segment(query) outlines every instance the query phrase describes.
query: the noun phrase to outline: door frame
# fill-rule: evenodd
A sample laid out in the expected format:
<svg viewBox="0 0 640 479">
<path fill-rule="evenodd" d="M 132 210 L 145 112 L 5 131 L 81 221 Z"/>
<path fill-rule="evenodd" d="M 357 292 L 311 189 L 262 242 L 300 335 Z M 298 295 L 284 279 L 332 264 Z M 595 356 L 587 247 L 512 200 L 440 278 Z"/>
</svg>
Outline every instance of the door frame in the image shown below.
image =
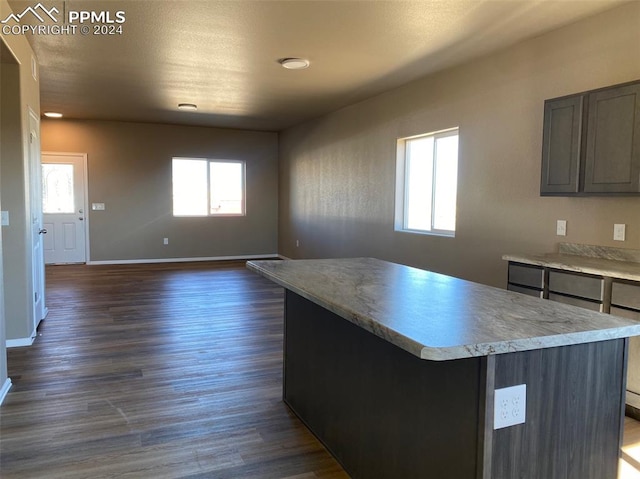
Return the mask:
<svg viewBox="0 0 640 479">
<path fill-rule="evenodd" d="M 54 156 L 67 157 L 72 156 L 81 159 L 83 166 L 83 175 L 84 203 L 83 207 L 84 213 L 84 230 L 85 252 L 85 264 L 89 264 L 90 260 L 89 216 L 89 212 L 88 179 L 88 157 L 87 153 L 69 152 L 62 152 L 42 151 L 42 157 L 46 156 L 50 157 Z"/>
<path fill-rule="evenodd" d="M 28 111 L 28 143 L 27 148 L 28 166 L 25 170 L 25 175 L 30 183 L 28 197 L 29 204 L 27 208 L 29 217 L 28 228 L 29 240 L 28 240 L 31 268 L 32 298 L 33 331 L 31 335 L 33 340 L 40 322 L 48 315 L 48 309 L 46 305 L 46 287 L 44 257 L 44 242 L 41 233 L 37 233 L 38 242 L 35 241 L 36 236 L 35 231 L 42 231 L 42 195 L 41 180 L 42 176 L 41 157 L 40 119 L 29 106 Z M 39 248 L 35 247 L 39 242 Z"/>
</svg>

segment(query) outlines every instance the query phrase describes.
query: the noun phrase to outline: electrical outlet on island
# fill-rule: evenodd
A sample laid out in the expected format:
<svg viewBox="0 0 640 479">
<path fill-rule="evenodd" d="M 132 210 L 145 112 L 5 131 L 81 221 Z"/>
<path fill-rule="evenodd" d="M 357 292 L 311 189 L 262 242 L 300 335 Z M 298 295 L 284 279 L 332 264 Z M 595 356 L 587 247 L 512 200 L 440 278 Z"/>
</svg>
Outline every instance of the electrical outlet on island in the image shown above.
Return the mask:
<svg viewBox="0 0 640 479">
<path fill-rule="evenodd" d="M 494 401 L 494 430 L 525 423 L 526 411 L 526 383 L 514 386 L 495 390 Z"/>
</svg>

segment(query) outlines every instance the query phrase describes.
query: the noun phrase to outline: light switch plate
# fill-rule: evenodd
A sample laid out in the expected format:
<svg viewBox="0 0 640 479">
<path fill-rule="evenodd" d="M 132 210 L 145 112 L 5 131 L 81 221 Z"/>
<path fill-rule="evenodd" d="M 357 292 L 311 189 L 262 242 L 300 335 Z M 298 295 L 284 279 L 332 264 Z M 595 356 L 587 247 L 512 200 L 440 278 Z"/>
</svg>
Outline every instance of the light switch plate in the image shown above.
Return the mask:
<svg viewBox="0 0 640 479">
<path fill-rule="evenodd" d="M 104 211 L 105 209 L 105 204 L 103 203 L 92 203 L 92 210 L 97 211 Z"/>
<path fill-rule="evenodd" d="M 514 386 L 495 390 L 494 401 L 494 430 L 525 423 L 526 413 L 526 383 Z"/>
<path fill-rule="evenodd" d="M 557 220 L 557 230 L 556 232 L 557 236 L 566 236 L 567 226 L 567 221 L 565 220 Z"/>
</svg>

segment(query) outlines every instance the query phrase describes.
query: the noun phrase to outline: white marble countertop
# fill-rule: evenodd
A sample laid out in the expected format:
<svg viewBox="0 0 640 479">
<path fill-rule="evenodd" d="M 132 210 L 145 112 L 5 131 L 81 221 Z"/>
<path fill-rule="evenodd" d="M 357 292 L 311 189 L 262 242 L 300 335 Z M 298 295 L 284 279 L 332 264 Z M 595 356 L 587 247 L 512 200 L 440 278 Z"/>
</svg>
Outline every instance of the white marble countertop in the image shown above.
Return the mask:
<svg viewBox="0 0 640 479">
<path fill-rule="evenodd" d="M 578 255 L 559 253 L 549 253 L 545 254 L 506 254 L 501 257 L 505 260 L 551 268 L 574 272 L 577 272 L 635 281 L 640 281 L 640 263 L 602 258 L 598 258 Z"/>
<path fill-rule="evenodd" d="M 640 323 L 559 303 L 540 299 L 423 270 L 369 258 L 350 259 L 251 261 L 246 264 L 248 268 L 422 359 L 433 360 L 449 360 L 591 342 L 640 335 Z"/>
</svg>

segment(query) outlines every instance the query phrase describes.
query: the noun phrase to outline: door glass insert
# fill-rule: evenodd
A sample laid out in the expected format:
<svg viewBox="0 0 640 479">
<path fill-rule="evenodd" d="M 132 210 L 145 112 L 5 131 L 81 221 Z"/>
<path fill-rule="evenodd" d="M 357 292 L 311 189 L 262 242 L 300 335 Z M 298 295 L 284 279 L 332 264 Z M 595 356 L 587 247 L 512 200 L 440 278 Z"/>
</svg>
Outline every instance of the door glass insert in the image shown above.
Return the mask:
<svg viewBox="0 0 640 479">
<path fill-rule="evenodd" d="M 64 213 L 75 213 L 75 207 L 73 186 L 74 166 L 71 164 L 42 164 L 43 194 L 43 213 L 47 214 Z"/>
</svg>

